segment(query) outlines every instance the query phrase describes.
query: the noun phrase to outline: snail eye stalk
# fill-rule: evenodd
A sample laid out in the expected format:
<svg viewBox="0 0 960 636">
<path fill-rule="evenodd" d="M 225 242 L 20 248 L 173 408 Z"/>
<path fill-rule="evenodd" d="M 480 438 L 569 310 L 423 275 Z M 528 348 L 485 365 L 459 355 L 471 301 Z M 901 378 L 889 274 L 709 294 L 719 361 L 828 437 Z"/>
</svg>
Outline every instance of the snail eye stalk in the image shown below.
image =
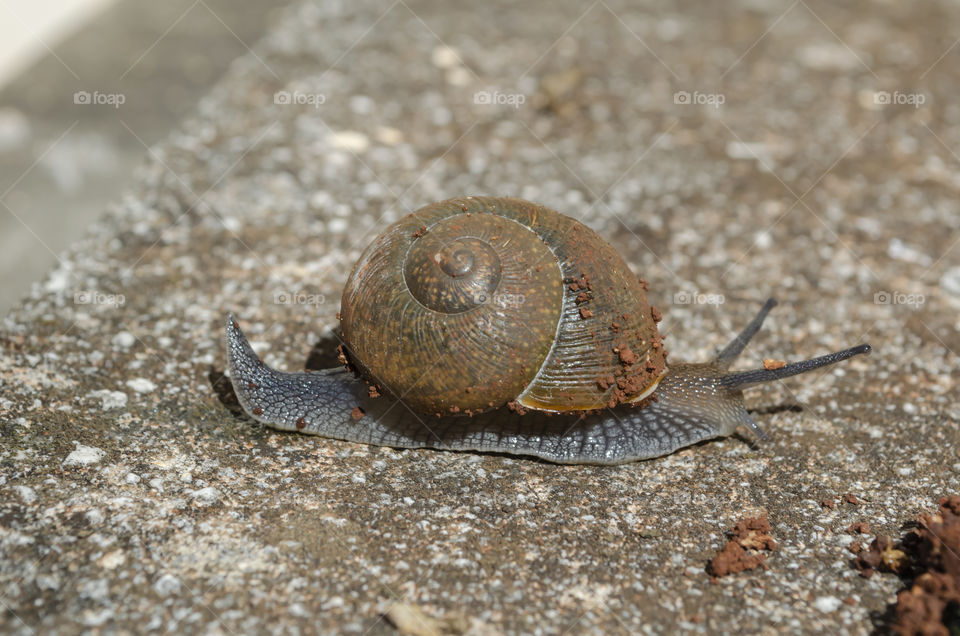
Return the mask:
<svg viewBox="0 0 960 636">
<path fill-rule="evenodd" d="M 868 353 L 871 349 L 870 344 L 863 344 L 815 358 L 786 365 L 777 369 L 758 369 L 721 375 L 720 385 L 727 389 L 737 391 L 758 384 L 786 378 L 840 362 L 860 354 Z M 737 358 L 760 328 L 768 314 L 778 304 L 774 298 L 769 298 L 750 322 L 716 357 L 715 361 L 721 368 L 726 369 Z M 755 430 L 759 430 L 752 421 L 747 421 L 746 424 Z"/>
<path fill-rule="evenodd" d="M 872 347 L 868 344 L 862 344 L 812 359 L 789 364 L 778 369 L 758 369 L 728 374 L 721 377 L 720 382 L 723 387 L 732 390 L 741 390 L 749 386 L 781 379 L 808 372 L 819 368 L 837 363 L 858 355 L 870 352 Z"/>
<path fill-rule="evenodd" d="M 735 360 L 744 349 L 753 337 L 759 330 L 770 311 L 777 305 L 777 301 L 773 298 L 769 298 L 764 304 L 757 314 L 745 328 L 718 355 L 715 361 L 728 366 Z"/>
</svg>

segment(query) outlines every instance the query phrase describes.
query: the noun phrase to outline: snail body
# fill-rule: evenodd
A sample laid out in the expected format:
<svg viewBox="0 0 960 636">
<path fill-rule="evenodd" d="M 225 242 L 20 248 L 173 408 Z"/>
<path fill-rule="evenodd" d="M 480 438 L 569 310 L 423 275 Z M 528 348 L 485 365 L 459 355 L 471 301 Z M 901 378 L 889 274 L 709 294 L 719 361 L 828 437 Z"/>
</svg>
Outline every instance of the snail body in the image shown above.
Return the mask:
<svg viewBox="0 0 960 636">
<path fill-rule="evenodd" d="M 362 254 L 347 281 L 341 303 L 342 348 L 350 368 L 288 374 L 266 367 L 253 352 L 232 315 L 226 323 L 227 361 L 237 399 L 249 416 L 274 428 L 392 447 L 485 451 L 534 456 L 553 462 L 611 464 L 659 456 L 705 439 L 729 435 L 741 424 L 763 435 L 743 406 L 744 387 L 801 373 L 869 351 L 868 344 L 780 368 L 732 373 L 727 371 L 775 303 L 770 299 L 750 324 L 714 361 L 703 364 L 669 364 L 657 327 L 661 314 L 646 301 L 645 286 L 610 245 L 581 223 L 542 206 L 521 199 L 470 197 L 429 204 L 387 228 Z"/>
</svg>

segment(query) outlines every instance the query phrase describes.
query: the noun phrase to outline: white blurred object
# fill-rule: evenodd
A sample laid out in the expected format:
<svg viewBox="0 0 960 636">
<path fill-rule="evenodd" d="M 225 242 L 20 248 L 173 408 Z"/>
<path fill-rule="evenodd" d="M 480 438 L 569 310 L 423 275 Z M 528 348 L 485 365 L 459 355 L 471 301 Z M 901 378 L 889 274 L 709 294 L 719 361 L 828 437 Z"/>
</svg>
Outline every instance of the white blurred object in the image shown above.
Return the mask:
<svg viewBox="0 0 960 636">
<path fill-rule="evenodd" d="M 3 0 L 0 4 L 0 87 L 50 50 L 55 53 L 58 42 L 97 13 L 117 0 Z M 73 69 L 73 73 L 79 73 L 78 69 Z M 64 60 L 68 66 L 70 61 Z"/>
<path fill-rule="evenodd" d="M 29 139 L 31 131 L 28 119 L 22 112 L 14 108 L 8 107 L 0 107 L 0 153 L 19 149 L 23 147 Z"/>
</svg>

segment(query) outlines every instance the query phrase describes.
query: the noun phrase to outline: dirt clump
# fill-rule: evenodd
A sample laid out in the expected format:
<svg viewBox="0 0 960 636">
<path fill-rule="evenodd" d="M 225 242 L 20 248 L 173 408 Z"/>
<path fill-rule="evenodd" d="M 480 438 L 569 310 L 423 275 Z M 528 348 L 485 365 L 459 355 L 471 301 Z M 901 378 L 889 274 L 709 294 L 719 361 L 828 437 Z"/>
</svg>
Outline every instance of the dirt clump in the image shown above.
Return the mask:
<svg viewBox="0 0 960 636">
<path fill-rule="evenodd" d="M 895 573 L 909 583 L 908 587 L 898 592 L 896 604 L 889 611 L 892 632 L 899 634 L 950 635 L 960 633 L 960 496 L 940 498 L 938 512 L 921 514 L 916 527 L 896 543 L 888 537 L 877 537 L 867 548 L 859 548 L 853 562 L 864 577 L 869 578 L 877 571 Z"/>
<path fill-rule="evenodd" d="M 765 514 L 759 517 L 743 519 L 735 525 L 731 533 L 731 538 L 715 557 L 707 565 L 707 571 L 714 579 L 728 575 L 764 566 L 767 556 L 766 552 L 771 552 L 777 549 L 775 541 L 770 534 L 771 527 Z"/>
</svg>

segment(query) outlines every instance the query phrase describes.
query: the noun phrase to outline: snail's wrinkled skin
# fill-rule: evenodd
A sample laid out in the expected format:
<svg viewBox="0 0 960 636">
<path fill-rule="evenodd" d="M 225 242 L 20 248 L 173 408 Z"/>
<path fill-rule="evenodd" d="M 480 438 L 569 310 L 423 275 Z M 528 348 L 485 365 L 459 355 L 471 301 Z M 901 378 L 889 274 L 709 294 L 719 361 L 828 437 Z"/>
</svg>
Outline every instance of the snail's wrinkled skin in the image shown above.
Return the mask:
<svg viewBox="0 0 960 636">
<path fill-rule="evenodd" d="M 317 372 L 286 373 L 269 368 L 255 354 L 232 315 L 226 325 L 227 362 L 234 389 L 243 409 L 254 419 L 272 427 L 349 441 L 391 447 L 493 452 L 536 457 L 552 462 L 571 464 L 615 464 L 662 456 L 703 440 L 731 435 L 740 424 L 763 436 L 743 406 L 743 389 L 754 384 L 785 378 L 831 364 L 871 350 L 866 344 L 780 368 L 729 373 L 728 368 L 759 328 L 775 302 L 771 298 L 752 321 L 712 362 L 701 364 L 672 364 L 653 393 L 655 399 L 643 405 L 625 405 L 576 414 L 532 412 L 521 415 L 504 408 L 475 415 L 434 417 L 415 412 L 397 396 L 368 397 L 368 385 L 341 368 Z"/>
</svg>

